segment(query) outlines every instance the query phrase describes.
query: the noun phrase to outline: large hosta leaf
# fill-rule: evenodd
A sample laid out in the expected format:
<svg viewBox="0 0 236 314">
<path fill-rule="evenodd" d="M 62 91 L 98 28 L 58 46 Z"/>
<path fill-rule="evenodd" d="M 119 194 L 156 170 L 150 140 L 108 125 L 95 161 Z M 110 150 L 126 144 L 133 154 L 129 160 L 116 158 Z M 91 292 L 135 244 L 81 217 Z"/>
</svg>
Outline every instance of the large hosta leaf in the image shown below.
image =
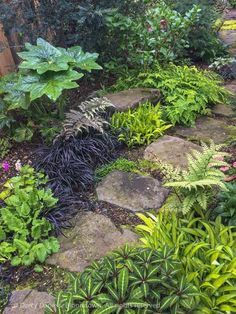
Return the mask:
<svg viewBox="0 0 236 314">
<path fill-rule="evenodd" d="M 30 100 L 32 101 L 44 95 L 48 96 L 51 100 L 56 101 L 61 94 L 64 89 L 70 89 L 75 88 L 79 85 L 75 81 L 80 79 L 84 75 L 73 70 L 69 70 L 58 73 L 54 73 L 46 74 L 41 76 L 37 75 L 30 75 L 26 77 L 19 82 L 19 88 L 24 91 L 30 93 Z"/>
<path fill-rule="evenodd" d="M 69 69 L 70 65 L 80 68 L 87 71 L 91 71 L 93 69 L 101 69 L 101 67 L 95 62 L 99 54 L 93 53 L 84 53 L 81 47 L 77 46 L 67 49 L 61 48 L 57 48 L 53 46 L 43 39 L 39 38 L 37 41 L 37 47 L 30 44 L 26 44 L 26 49 L 29 51 L 18 53 L 18 54 L 23 60 L 19 67 L 22 69 L 36 70 L 38 74 L 42 74 L 48 72 L 46 71 L 51 71 L 55 72 L 64 71 Z"/>
</svg>

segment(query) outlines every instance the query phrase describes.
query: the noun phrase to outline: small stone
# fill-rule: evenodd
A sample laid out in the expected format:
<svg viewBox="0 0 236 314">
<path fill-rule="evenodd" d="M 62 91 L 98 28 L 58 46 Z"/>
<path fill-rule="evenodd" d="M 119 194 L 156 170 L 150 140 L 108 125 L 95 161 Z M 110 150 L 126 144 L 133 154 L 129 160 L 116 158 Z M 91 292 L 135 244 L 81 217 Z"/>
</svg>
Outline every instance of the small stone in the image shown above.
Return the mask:
<svg viewBox="0 0 236 314">
<path fill-rule="evenodd" d="M 70 271 L 82 272 L 85 268 L 95 260 L 100 258 L 111 252 L 111 251 L 123 246 L 127 243 L 132 245 L 138 242 L 138 238 L 136 234 L 128 229 L 124 229 L 121 233 L 111 220 L 103 215 L 90 212 L 77 215 L 74 224 L 74 228 L 64 231 L 65 236 L 61 235 L 59 238 L 60 246 L 59 252 L 50 256 L 46 262 L 51 265 L 59 266 Z"/>
<path fill-rule="evenodd" d="M 235 138 L 236 132 L 236 127 L 228 127 L 227 122 L 207 117 L 200 117 L 196 122 L 196 126 L 192 128 L 184 127 L 179 126 L 173 129 L 174 134 L 188 140 L 200 142 L 201 141 L 208 143 L 212 140 L 216 144 L 221 144 L 226 143 L 231 141 L 234 136 Z"/>
<path fill-rule="evenodd" d="M 193 150 L 201 150 L 201 147 L 188 141 L 182 139 L 177 137 L 169 136 L 165 135 L 157 141 L 149 145 L 146 149 L 144 153 L 144 159 L 155 162 L 161 162 L 173 165 L 175 167 L 186 168 L 188 164 L 187 155 Z"/>
<path fill-rule="evenodd" d="M 227 117 L 229 118 L 234 116 L 235 114 L 235 113 L 230 105 L 218 104 L 219 105 L 215 105 L 212 109 L 212 113 L 216 115 L 222 116 L 223 117 Z M 236 89 L 236 86 L 235 87 Z"/>
<path fill-rule="evenodd" d="M 99 201 L 104 201 L 109 203 L 135 212 L 139 212 L 152 209 L 157 210 L 162 206 L 168 195 L 169 191 L 161 185 L 160 181 L 149 176 L 141 176 L 130 172 L 114 171 L 109 174 L 103 181 L 99 183 L 96 190 Z"/>
<path fill-rule="evenodd" d="M 105 95 L 106 98 L 111 101 L 112 105 L 113 104 L 117 111 L 125 111 L 129 109 L 130 108 L 134 108 L 138 106 L 139 104 L 143 104 L 148 101 L 155 104 L 158 103 L 161 97 L 159 90 L 155 89 L 143 88 L 135 88 L 137 89 L 132 89 L 126 90 L 119 92 Z"/>
<path fill-rule="evenodd" d="M 13 291 L 10 298 L 8 306 L 7 306 L 3 312 L 3 314 L 44 314 L 44 309 L 46 304 L 49 304 L 54 305 L 54 297 L 45 292 L 40 292 L 36 290 L 21 290 L 17 291 Z"/>
</svg>

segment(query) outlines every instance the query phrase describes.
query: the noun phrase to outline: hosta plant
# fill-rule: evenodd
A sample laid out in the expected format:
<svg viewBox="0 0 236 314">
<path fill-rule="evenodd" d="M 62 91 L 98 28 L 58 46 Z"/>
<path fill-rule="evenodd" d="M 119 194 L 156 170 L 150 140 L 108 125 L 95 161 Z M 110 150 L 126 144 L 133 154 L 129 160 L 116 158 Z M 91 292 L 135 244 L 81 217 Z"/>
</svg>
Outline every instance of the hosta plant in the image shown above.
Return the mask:
<svg viewBox="0 0 236 314">
<path fill-rule="evenodd" d="M 185 214 L 194 209 L 199 214 L 203 216 L 207 209 L 208 202 L 214 194 L 217 188 L 227 190 L 224 181 L 225 175 L 219 168 L 228 164 L 222 160 L 227 154 L 219 151 L 221 147 L 216 145 L 212 142 L 210 147 L 203 143 L 202 146 L 202 151 L 193 150 L 191 154 L 188 155 L 188 169 L 183 171 L 182 172 L 182 178 L 180 177 L 178 181 L 165 183 L 165 186 L 173 188 L 175 195 L 172 200 L 176 209 L 181 211 Z"/>
<path fill-rule="evenodd" d="M 152 142 L 156 139 L 164 134 L 166 130 L 172 126 L 169 124 L 165 123 L 162 117 L 162 112 L 159 104 L 155 106 L 148 102 L 135 109 L 130 109 L 126 112 L 118 112 L 113 114 L 112 118 L 111 123 L 113 130 L 118 133 L 118 139 L 123 142 L 127 144 L 128 147 L 132 147 L 136 145 L 141 145 L 148 144 Z"/>
<path fill-rule="evenodd" d="M 150 214 L 147 216 L 143 214 L 138 215 L 141 220 L 143 220 L 143 224 L 137 226 L 137 230 L 145 247 L 149 247 L 157 250 L 167 245 L 174 250 L 176 258 L 180 260 L 189 280 L 200 290 L 200 298 L 199 302 L 195 308 L 191 307 L 192 313 L 216 314 L 231 313 L 235 313 L 236 297 L 236 237 L 235 228 L 224 226 L 219 218 L 212 222 L 204 219 L 194 217 L 194 211 L 185 218 L 178 217 L 175 213 L 168 215 L 161 214 L 157 215 Z"/>
<path fill-rule="evenodd" d="M 44 262 L 48 255 L 58 251 L 59 247 L 58 240 L 52 236 L 53 226 L 49 221 L 42 217 L 42 213 L 45 209 L 49 210 L 55 206 L 58 200 L 55 198 L 50 190 L 43 187 L 47 181 L 45 177 L 42 173 L 37 173 L 29 166 L 23 166 L 19 175 L 10 179 L 5 185 L 6 191 L 1 195 L 5 202 L 0 210 L 0 263 L 9 262 L 14 266 L 24 265 L 27 266 L 39 262 Z"/>
<path fill-rule="evenodd" d="M 172 251 L 166 247 L 156 250 L 138 248 L 131 248 L 125 245 L 125 247 L 100 260 L 95 262 L 78 275 L 72 277 L 72 281 L 67 291 L 61 291 L 57 297 L 55 308 L 48 306 L 46 310 L 46 314 L 53 313 L 91 313 L 95 314 L 110 313 L 122 313 L 126 314 L 143 313 L 186 313 L 190 310 L 195 308 L 198 302 L 199 291 L 184 272 L 180 260 L 176 259 Z"/>
</svg>

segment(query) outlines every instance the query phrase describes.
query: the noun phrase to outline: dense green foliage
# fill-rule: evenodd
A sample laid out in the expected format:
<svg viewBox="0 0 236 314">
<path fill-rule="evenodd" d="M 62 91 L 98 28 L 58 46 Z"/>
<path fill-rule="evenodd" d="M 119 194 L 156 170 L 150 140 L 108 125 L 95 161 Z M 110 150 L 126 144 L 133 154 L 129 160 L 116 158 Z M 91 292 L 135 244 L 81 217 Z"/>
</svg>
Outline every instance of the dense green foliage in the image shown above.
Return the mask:
<svg viewBox="0 0 236 314">
<path fill-rule="evenodd" d="M 74 308 L 81 308 L 75 313 L 91 313 L 95 314 L 110 313 L 155 313 L 160 311 L 164 313 L 185 313 L 189 310 L 195 308 L 197 303 L 198 289 L 194 286 L 186 275 L 182 268 L 181 261 L 175 258 L 173 251 L 165 247 L 155 250 L 135 248 L 125 247 L 117 251 L 86 268 L 84 272 L 72 278 L 72 281 L 67 291 L 59 293 L 56 302 L 56 311 L 52 308 L 48 307 L 45 313 L 74 313 Z"/>
<path fill-rule="evenodd" d="M 191 210 L 195 210 L 202 216 L 207 209 L 208 203 L 215 191 L 216 187 L 226 190 L 226 187 L 223 181 L 225 177 L 224 173 L 219 168 L 228 164 L 221 160 L 226 154 L 219 152 L 220 146 L 216 146 L 212 143 L 209 147 L 203 143 L 202 147 L 202 151 L 200 152 L 196 150 L 191 153 L 188 157 L 188 169 L 183 171 L 182 170 L 181 178 L 177 181 L 165 183 L 165 186 L 174 188 L 176 196 L 173 201 L 174 201 L 173 207 L 181 211 L 185 214 Z"/>
<path fill-rule="evenodd" d="M 136 109 L 130 109 L 125 112 L 118 112 L 113 115 L 111 121 L 111 125 L 114 131 L 115 131 L 119 134 L 118 137 L 119 140 L 125 143 L 130 147 L 137 145 L 149 144 L 159 137 L 163 135 L 166 130 L 172 126 L 167 124 L 162 118 L 162 113 L 159 104 L 155 106 L 147 102 Z"/>
<path fill-rule="evenodd" d="M 114 70 L 117 71 L 117 65 L 121 65 L 125 64 L 128 68 L 137 66 L 146 68 L 150 66 L 157 60 L 163 62 L 178 60 L 183 56 L 185 49 L 189 46 L 188 35 L 193 24 L 197 21 L 200 10 L 198 6 L 193 6 L 189 11 L 182 15 L 165 4 L 164 1 L 160 1 L 156 4 L 154 4 L 144 12 L 138 16 L 128 16 L 114 12 L 110 13 L 106 19 L 108 28 L 108 35 L 107 39 L 112 48 L 111 55 L 112 61 L 108 62 L 111 70 L 113 61 Z M 113 51 L 119 56 L 113 56 Z"/>
<path fill-rule="evenodd" d="M 229 98 L 229 92 L 224 87 L 220 86 L 222 82 L 221 78 L 212 72 L 206 71 L 201 71 L 194 67 L 170 65 L 164 68 L 157 64 L 156 64 L 154 69 L 149 71 L 139 73 L 138 75 L 131 75 L 124 78 L 120 78 L 113 88 L 116 90 L 122 90 L 131 87 L 141 87 L 158 88 L 162 92 L 166 106 L 163 110 L 167 117 L 174 126 L 177 123 L 193 126 L 198 115 L 203 115 L 209 113 L 208 106 L 217 103 L 227 103 Z"/>
<path fill-rule="evenodd" d="M 216 314 L 231 313 L 235 313 L 236 277 L 236 234 L 234 229 L 222 225 L 219 218 L 214 222 L 194 217 L 193 213 L 184 219 L 173 214 L 172 216 L 154 215 L 147 217 L 142 214 L 138 214 L 139 218 L 143 220 L 144 224 L 137 227 L 137 230 L 142 236 L 141 240 L 145 246 L 154 249 L 159 249 L 166 245 L 174 250 L 176 257 L 180 259 L 189 279 L 191 278 L 194 285 L 200 289 L 201 295 L 201 300 L 196 309 L 192 308 L 193 313 Z"/>
<path fill-rule="evenodd" d="M 2 195 L 4 199 L 4 205 L 0 210 L 0 263 L 9 261 L 13 266 L 24 265 L 28 266 L 36 262 L 44 262 L 47 256 L 58 251 L 59 244 L 56 238 L 49 235 L 53 230 L 53 225 L 43 217 L 41 215 L 43 210 L 49 210 L 56 205 L 58 200 L 54 198 L 52 192 L 48 189 L 43 188 L 47 180 L 42 173 L 36 173 L 33 168 L 26 166 L 21 169 L 20 175 L 12 178 L 5 185 L 7 189 Z"/>
<path fill-rule="evenodd" d="M 50 110 L 54 102 L 58 100 L 64 90 L 75 88 L 80 86 L 75 82 L 84 76 L 83 72 L 101 68 L 96 62 L 97 54 L 84 53 L 80 46 L 72 47 L 67 49 L 61 48 L 56 48 L 43 39 L 39 38 L 35 46 L 28 43 L 25 45 L 26 51 L 19 53 L 19 57 L 23 60 L 19 67 L 19 71 L 13 75 L 8 76 L 1 80 L 0 93 L 2 96 L 2 104 L 0 118 L 0 128 L 9 128 L 14 130 L 14 138 L 16 141 L 31 140 L 35 128 L 35 124 L 46 115 L 46 118 L 48 118 Z M 58 101 L 58 109 L 59 115 L 63 114 L 62 109 L 63 101 Z M 45 100 L 42 96 L 46 96 L 50 100 Z M 19 126 L 18 119 L 23 124 Z M 48 109 L 46 105 L 50 105 Z M 21 119 L 18 118 L 22 115 Z"/>
<path fill-rule="evenodd" d="M 227 190 L 225 191 L 221 191 L 218 198 L 217 199 L 217 206 L 213 211 L 213 216 L 221 216 L 222 218 L 223 223 L 230 226 L 236 226 L 236 184 L 233 182 L 227 184 Z"/>
<path fill-rule="evenodd" d="M 189 46 L 186 51 L 187 56 L 188 56 L 194 61 L 203 61 L 209 63 L 213 61 L 217 57 L 225 56 L 227 53 L 226 49 L 221 41 L 218 37 L 217 31 L 218 31 L 215 27 L 215 23 L 216 19 L 220 16 L 221 12 L 225 7 L 224 1 L 208 0 L 183 0 L 179 1 L 171 0 L 165 0 L 166 3 L 182 14 L 189 10 L 193 5 L 198 5 L 201 9 L 198 20 L 194 22 L 189 32 L 188 38 Z"/>
</svg>

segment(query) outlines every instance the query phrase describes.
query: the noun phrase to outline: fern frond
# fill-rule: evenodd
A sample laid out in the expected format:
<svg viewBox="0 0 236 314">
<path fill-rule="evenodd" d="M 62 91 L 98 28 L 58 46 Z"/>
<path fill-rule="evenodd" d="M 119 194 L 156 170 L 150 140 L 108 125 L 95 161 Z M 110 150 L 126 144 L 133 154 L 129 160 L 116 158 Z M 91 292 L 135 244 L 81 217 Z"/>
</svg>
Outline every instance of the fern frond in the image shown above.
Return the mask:
<svg viewBox="0 0 236 314">
<path fill-rule="evenodd" d="M 89 100 L 83 102 L 78 106 L 78 110 L 70 110 L 70 112 L 66 113 L 66 117 L 63 126 L 63 130 L 58 137 L 64 137 L 67 141 L 71 136 L 75 136 L 85 131 L 89 131 L 89 129 L 93 129 L 98 131 L 98 132 L 103 134 L 105 126 L 109 125 L 108 121 L 102 117 L 102 115 L 108 107 L 113 107 L 112 103 L 104 97 L 102 98 L 93 98 Z"/>
</svg>

